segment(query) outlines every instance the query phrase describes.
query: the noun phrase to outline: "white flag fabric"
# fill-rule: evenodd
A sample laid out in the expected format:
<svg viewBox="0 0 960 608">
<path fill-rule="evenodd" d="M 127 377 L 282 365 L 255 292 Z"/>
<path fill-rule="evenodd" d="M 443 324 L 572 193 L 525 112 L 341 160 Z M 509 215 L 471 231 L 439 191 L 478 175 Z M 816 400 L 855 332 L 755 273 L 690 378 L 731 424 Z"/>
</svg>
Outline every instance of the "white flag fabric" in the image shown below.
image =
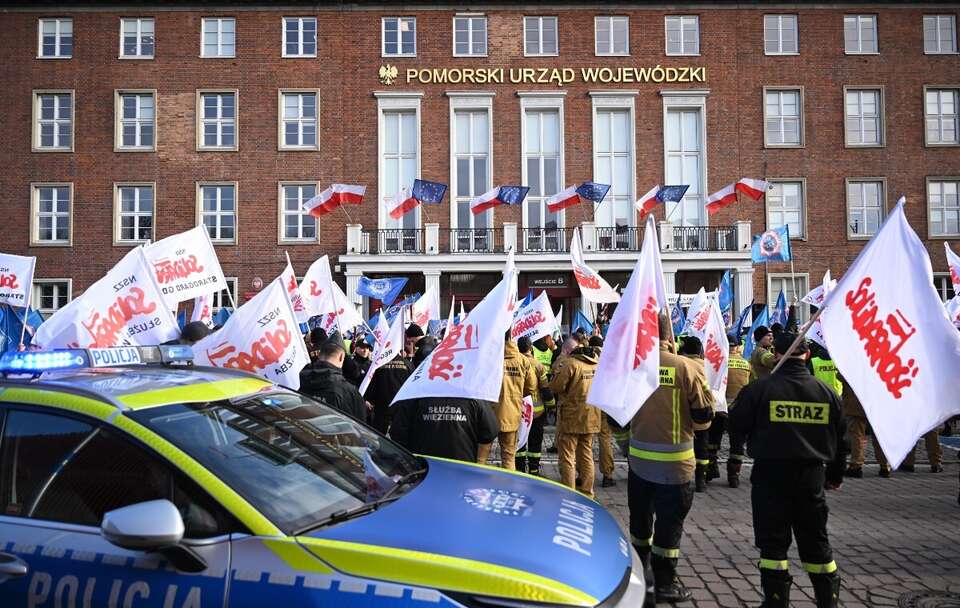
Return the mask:
<svg viewBox="0 0 960 608">
<path fill-rule="evenodd" d="M 455 323 L 455 317 L 454 313 L 455 305 L 455 296 L 451 294 L 451 303 L 445 327 L 445 331 L 449 331 L 449 329 L 453 327 Z"/>
<path fill-rule="evenodd" d="M 620 296 L 600 275 L 585 264 L 582 252 L 579 230 L 574 230 L 570 246 L 570 252 L 574 275 L 584 298 L 592 302 L 603 303 L 614 303 L 620 301 Z"/>
<path fill-rule="evenodd" d="M 380 310 L 376 326 L 371 330 L 375 339 L 374 348 L 375 348 L 382 343 L 389 332 L 390 327 L 382 310 Z"/>
<path fill-rule="evenodd" d="M 38 328 L 33 342 L 47 349 L 76 347 L 89 348 L 141 345 L 155 345 L 179 338 L 180 332 L 176 319 L 166 304 L 152 268 L 145 259 L 143 246 L 132 249 L 102 278 L 89 287 L 84 293 L 56 312 Z"/>
<path fill-rule="evenodd" d="M 371 381 L 375 371 L 402 353 L 404 346 L 404 326 L 401 314 L 397 315 L 393 323 L 383 335 L 383 340 L 377 342 L 371 359 L 371 363 L 359 387 L 359 392 L 364 395 Z M 385 324 L 385 317 L 381 314 L 380 320 Z"/>
<path fill-rule="evenodd" d="M 542 337 L 553 334 L 557 327 L 556 319 L 545 290 L 526 306 L 521 308 L 515 316 L 512 328 L 512 337 L 514 341 L 522 337 L 528 337 L 532 342 Z"/>
<path fill-rule="evenodd" d="M 243 370 L 260 376 L 275 383 L 297 390 L 300 385 L 300 371 L 310 363 L 308 352 L 299 328 L 284 284 L 279 277 L 253 298 L 237 309 L 220 329 L 194 344 L 194 359 L 197 364 L 217 367 Z"/>
<path fill-rule="evenodd" d="M 205 294 L 195 298 L 190 322 L 201 322 L 212 328 L 214 325 L 212 311 L 212 294 Z"/>
<path fill-rule="evenodd" d="M 960 402 L 947 396 L 955 394 L 960 373 L 960 335 L 948 320 L 933 284 L 932 266 L 926 248 L 905 219 L 902 197 L 879 231 L 864 248 L 825 301 L 821 317 L 824 335 L 833 360 L 860 400 L 885 454 L 894 468 L 900 464 L 921 436 L 953 415 L 960 414 Z"/>
<path fill-rule="evenodd" d="M 958 295 L 945 303 L 945 307 L 949 318 L 956 328 L 960 328 L 960 295 Z"/>
<path fill-rule="evenodd" d="M 402 385 L 393 402 L 424 397 L 452 397 L 474 399 L 497 402 L 499 398 L 503 375 L 504 333 L 511 327 L 512 317 L 509 307 L 513 302 L 514 295 L 511 291 L 515 270 L 507 273 L 496 287 L 457 325 L 449 329 L 440 343 Z"/>
<path fill-rule="evenodd" d="M 556 329 L 557 333 L 562 333 L 563 308 L 563 305 L 561 305 L 559 311 L 555 317 Z"/>
<path fill-rule="evenodd" d="M 620 302 L 610 322 L 607 337 L 587 400 L 588 404 L 598 407 L 615 419 L 622 426 L 626 426 L 651 394 L 658 388 L 660 360 L 658 314 L 666 305 L 665 299 L 661 301 L 657 284 L 662 282 L 662 276 L 656 276 L 660 254 L 655 228 L 651 229 L 653 216 L 649 216 L 640 255 Z"/>
<path fill-rule="evenodd" d="M 430 320 L 440 320 L 440 311 L 439 294 L 432 285 L 411 307 L 412 323 L 416 324 L 426 331 Z"/>
<path fill-rule="evenodd" d="M 516 448 L 519 452 L 527 444 L 534 417 L 534 406 L 532 398 L 529 395 L 524 397 L 521 403 L 521 412 L 520 423 L 518 429 L 517 444 Z"/>
<path fill-rule="evenodd" d="M 31 289 L 36 261 L 36 257 L 0 253 L 0 303 L 21 307 L 26 307 L 30 304 Z"/>
<path fill-rule="evenodd" d="M 175 311 L 179 302 L 189 300 L 208 293 L 216 293 L 228 287 L 215 250 L 205 226 L 200 225 L 187 231 L 173 235 L 151 244 L 144 246 L 144 255 L 155 273 L 156 280 L 162 292 L 167 308 Z"/>
<path fill-rule="evenodd" d="M 331 307 L 323 314 L 319 324 L 329 335 L 336 327 L 342 335 L 359 326 L 364 325 L 364 320 L 358 311 L 356 305 L 351 302 L 336 282 L 332 282 L 329 287 L 332 294 L 332 300 L 327 303 Z"/>
<path fill-rule="evenodd" d="M 710 315 L 708 296 L 704 288 L 701 287 L 691 302 L 687 310 L 686 323 L 681 333 L 700 336 L 705 328 Z"/>
<path fill-rule="evenodd" d="M 300 294 L 306 311 L 309 317 L 321 315 L 334 309 L 332 302 L 332 277 L 328 258 L 325 254 L 310 265 L 300 284 Z"/>
<path fill-rule="evenodd" d="M 960 256 L 954 253 L 950 247 L 948 242 L 944 241 L 944 245 L 953 287 L 955 293 L 960 294 Z"/>
<path fill-rule="evenodd" d="M 831 279 L 830 272 L 828 269 L 823 278 L 822 284 L 807 294 L 802 301 L 812 304 L 818 307 L 822 306 L 824 300 L 836 287 L 837 281 Z M 822 319 L 816 319 L 807 332 L 807 337 L 816 342 L 825 348 L 828 348 L 823 333 Z"/>
<path fill-rule="evenodd" d="M 707 295 L 701 287 L 688 311 L 686 333 L 700 339 L 703 345 L 705 368 L 708 385 L 714 397 L 716 411 L 726 412 L 726 397 L 727 371 L 729 359 L 729 346 L 726 334 L 726 329 L 716 292 Z"/>
<path fill-rule="evenodd" d="M 296 318 L 298 323 L 306 323 L 311 316 L 307 311 L 298 285 L 293 267 L 288 254 L 286 254 L 287 263 L 279 278 L 281 279 L 291 303 Z"/>
</svg>

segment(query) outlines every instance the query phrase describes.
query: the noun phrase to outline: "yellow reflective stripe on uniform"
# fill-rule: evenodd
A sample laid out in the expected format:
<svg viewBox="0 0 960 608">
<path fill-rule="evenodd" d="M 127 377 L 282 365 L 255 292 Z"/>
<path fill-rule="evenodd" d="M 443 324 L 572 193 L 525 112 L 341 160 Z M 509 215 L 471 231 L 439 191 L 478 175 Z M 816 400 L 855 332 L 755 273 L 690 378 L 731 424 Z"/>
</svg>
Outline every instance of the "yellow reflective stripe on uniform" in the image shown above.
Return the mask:
<svg viewBox="0 0 960 608">
<path fill-rule="evenodd" d="M 544 406 L 542 405 L 538 405 L 540 406 L 534 406 L 533 411 L 534 415 L 538 415 L 544 412 L 545 410 Z"/>
<path fill-rule="evenodd" d="M 270 382 L 255 378 L 236 378 L 222 381 L 200 383 L 153 390 L 118 396 L 116 400 L 132 409 L 136 409 L 177 403 L 193 403 L 228 399 L 256 392 L 266 387 L 272 386 Z"/>
<path fill-rule="evenodd" d="M 806 572 L 814 574 L 829 574 L 834 572 L 838 569 L 835 561 L 823 564 L 817 564 L 802 562 L 802 566 Z"/>
<path fill-rule="evenodd" d="M 333 569 L 329 567 L 294 540 L 274 539 L 264 539 L 263 544 L 294 570 L 316 573 L 333 573 Z"/>
<path fill-rule="evenodd" d="M 482 468 L 502 474 L 508 474 L 521 476 L 530 479 L 553 485 L 568 491 L 573 492 L 570 487 L 553 480 L 540 476 L 527 474 L 520 471 L 510 470 L 483 464 L 434 456 L 419 454 L 421 456 L 430 460 L 435 460 L 453 463 L 459 465 Z M 595 502 L 594 498 L 586 497 Z M 580 495 L 582 498 L 586 495 Z"/>
<path fill-rule="evenodd" d="M 672 422 L 673 444 L 680 444 L 680 405 L 679 392 L 676 388 L 672 388 Z"/>
<path fill-rule="evenodd" d="M 629 449 L 629 455 L 646 460 L 650 460 L 664 462 L 675 462 L 682 461 L 694 458 L 695 454 L 693 448 L 677 452 L 660 452 L 640 449 L 632 446 Z"/>
<path fill-rule="evenodd" d="M 593 606 L 601 601 L 586 593 L 553 579 L 516 569 L 469 559 L 405 549 L 299 536 L 298 541 L 336 569 L 352 575 L 466 593 L 473 593 L 546 603 L 556 603 L 581 606 Z"/>
<path fill-rule="evenodd" d="M 660 557 L 674 559 L 679 558 L 680 554 L 679 549 L 675 548 L 663 548 L 656 545 L 651 545 L 651 553 Z"/>
<path fill-rule="evenodd" d="M 231 488 L 187 454 L 171 443 L 126 416 L 121 415 L 113 418 L 111 423 L 118 428 L 135 437 L 153 449 L 186 474 L 206 491 L 255 535 L 270 536 L 280 536 L 281 531 Z"/>
<path fill-rule="evenodd" d="M 652 544 L 653 536 L 646 539 L 642 539 L 635 536 L 631 535 L 631 540 L 633 545 L 641 547 L 648 547 Z"/>
<path fill-rule="evenodd" d="M 696 459 L 696 464 L 701 465 L 708 465 L 710 464 L 710 460 L 708 459 Z"/>
<path fill-rule="evenodd" d="M 0 401 L 34 405 L 42 405 L 87 415 L 101 420 L 105 420 L 116 411 L 116 407 L 107 403 L 86 397 L 65 392 L 27 388 L 8 388 L 4 390 L 0 388 Z"/>
<path fill-rule="evenodd" d="M 759 564 L 760 569 L 785 571 L 789 569 L 789 564 L 788 560 L 782 560 L 760 559 Z"/>
</svg>

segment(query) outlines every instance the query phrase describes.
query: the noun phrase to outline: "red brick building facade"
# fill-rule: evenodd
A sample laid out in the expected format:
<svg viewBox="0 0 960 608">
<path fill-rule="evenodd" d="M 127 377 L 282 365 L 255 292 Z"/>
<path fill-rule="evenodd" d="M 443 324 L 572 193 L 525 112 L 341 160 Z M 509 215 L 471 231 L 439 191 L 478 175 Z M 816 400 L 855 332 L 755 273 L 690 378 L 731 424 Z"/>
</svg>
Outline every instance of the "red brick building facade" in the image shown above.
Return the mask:
<svg viewBox="0 0 960 608">
<path fill-rule="evenodd" d="M 315 4 L 234 2 L 197 7 L 175 3 L 99 3 L 83 9 L 43 2 L 0 9 L 4 38 L 0 94 L 0 251 L 38 256 L 36 305 L 48 311 L 84 290 L 140 239 L 159 239 L 203 222 L 211 226 L 225 274 L 236 279 L 238 296 L 251 292 L 254 277 L 270 280 L 282 269 L 288 251 L 298 273 L 326 253 L 351 294 L 360 275 L 411 276 L 409 292 L 436 285 L 445 308 L 451 292 L 469 302 L 479 300 L 502 266 L 505 248 L 516 246 L 522 287 L 547 288 L 556 305 L 580 306 L 566 251 L 573 228 L 581 228 L 588 262 L 623 285 L 641 241 L 633 201 L 656 184 L 691 183 L 685 203 L 656 208 L 669 292 L 686 293 L 715 286 L 723 269 L 734 269 L 738 306 L 774 298 L 781 287 L 792 290 L 789 264 L 750 265 L 749 238 L 771 226 L 791 223 L 799 293 L 829 270 L 839 277 L 901 194 L 907 197 L 907 217 L 929 249 L 942 296 L 952 295 L 941 241 L 960 238 L 958 112 L 960 101 L 960 57 L 957 53 L 957 4 L 766 3 L 635 3 L 478 5 L 467 12 L 443 3 L 405 3 L 395 10 L 363 2 L 318 9 Z M 367 186 L 364 204 L 321 217 L 312 233 L 308 221 L 283 211 L 336 181 Z M 399 223 L 388 218 L 383 202 L 415 177 L 451 184 L 443 204 L 421 208 Z M 542 197 L 587 179 L 615 185 L 599 207 L 575 206 L 555 218 L 542 209 Z M 707 195 L 742 177 L 765 178 L 776 185 L 763 201 L 741 201 L 708 218 L 703 208 Z M 531 185 L 531 195 L 523 206 L 495 208 L 485 220 L 472 219 L 464 207 L 469 198 L 502 183 Z"/>
</svg>

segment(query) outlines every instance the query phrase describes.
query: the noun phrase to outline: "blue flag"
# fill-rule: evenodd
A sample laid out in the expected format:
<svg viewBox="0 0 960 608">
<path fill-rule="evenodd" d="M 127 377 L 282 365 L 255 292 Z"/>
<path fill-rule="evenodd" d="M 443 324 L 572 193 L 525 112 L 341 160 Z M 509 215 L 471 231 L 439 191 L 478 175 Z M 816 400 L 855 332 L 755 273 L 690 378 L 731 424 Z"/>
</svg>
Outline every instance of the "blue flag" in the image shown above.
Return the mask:
<svg viewBox="0 0 960 608">
<path fill-rule="evenodd" d="M 665 185 L 660 188 L 655 197 L 660 202 L 680 202 L 688 189 L 690 185 Z"/>
<path fill-rule="evenodd" d="M 447 189 L 447 185 L 441 183 L 418 179 L 415 179 L 412 191 L 412 197 L 424 204 L 441 204 Z"/>
<path fill-rule="evenodd" d="M 770 319 L 770 324 L 772 325 L 778 323 L 782 325 L 786 325 L 788 316 L 785 295 L 782 289 L 781 289 L 777 299 L 776 305 Z"/>
<path fill-rule="evenodd" d="M 221 326 L 225 324 L 232 314 L 230 310 L 224 307 L 214 313 L 212 320 L 216 326 Z"/>
<path fill-rule="evenodd" d="M 601 203 L 610 189 L 611 185 L 597 183 L 590 181 L 586 181 L 579 186 L 576 190 L 577 193 L 582 199 L 589 200 L 595 203 Z"/>
<path fill-rule="evenodd" d="M 185 309 L 178 312 L 176 319 L 180 329 L 182 330 L 187 322 Z"/>
<path fill-rule="evenodd" d="M 748 359 L 753 351 L 755 344 L 753 337 L 753 330 L 761 326 L 768 326 L 768 307 L 765 305 L 762 311 L 753 321 L 750 334 L 748 337 L 744 351 L 744 357 Z"/>
<path fill-rule="evenodd" d="M 575 333 L 578 329 L 583 328 L 587 335 L 593 334 L 593 323 L 584 315 L 582 311 L 577 311 L 573 324 L 571 328 L 571 333 Z"/>
<path fill-rule="evenodd" d="M 753 301 L 751 301 L 750 305 L 744 308 L 740 314 L 737 322 L 733 330 L 730 334 L 736 340 L 737 344 L 740 344 L 742 336 L 743 328 L 746 318 L 752 309 L 753 305 Z"/>
<path fill-rule="evenodd" d="M 406 277 L 372 279 L 361 275 L 356 292 L 359 295 L 368 297 L 379 300 L 386 306 L 390 306 L 405 286 L 408 280 Z"/>
<path fill-rule="evenodd" d="M 723 275 L 719 286 L 718 303 L 723 316 L 725 326 L 729 327 L 732 321 L 733 292 L 732 289 L 732 272 L 728 269 Z"/>
<path fill-rule="evenodd" d="M 532 291 L 528 291 L 527 295 L 525 297 L 518 308 L 521 308 L 525 307 L 531 303 L 533 299 Z"/>
<path fill-rule="evenodd" d="M 752 263 L 783 262 L 791 261 L 792 257 L 790 243 L 789 230 L 788 226 L 781 226 L 783 227 L 771 229 L 761 234 L 754 237 L 752 249 Z"/>
<path fill-rule="evenodd" d="M 497 198 L 498 200 L 507 205 L 518 205 L 522 203 L 530 189 L 529 187 L 516 185 L 503 185 L 505 186 L 500 186 Z"/>
<path fill-rule="evenodd" d="M 418 292 L 416 294 L 410 295 L 388 307 L 384 312 L 388 324 L 392 324 L 394 319 L 404 306 L 409 306 L 416 302 L 422 295 Z"/>
<path fill-rule="evenodd" d="M 681 334 L 686 324 L 686 316 L 680 304 L 679 296 L 671 312 L 671 322 L 672 322 L 674 337 Z"/>
</svg>

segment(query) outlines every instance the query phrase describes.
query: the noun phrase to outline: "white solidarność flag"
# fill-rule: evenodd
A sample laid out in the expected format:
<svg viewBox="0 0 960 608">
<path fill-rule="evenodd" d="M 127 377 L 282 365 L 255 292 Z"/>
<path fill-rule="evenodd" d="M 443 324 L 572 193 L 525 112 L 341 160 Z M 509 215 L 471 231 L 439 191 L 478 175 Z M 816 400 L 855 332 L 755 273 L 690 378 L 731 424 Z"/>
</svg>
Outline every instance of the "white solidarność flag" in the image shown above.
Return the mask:
<svg viewBox="0 0 960 608">
<path fill-rule="evenodd" d="M 102 278 L 89 287 L 84 293 L 56 312 L 38 328 L 33 342 L 47 349 L 72 347 L 91 348 L 138 345 L 155 345 L 178 338 L 180 334 L 177 322 L 165 301 L 156 280 L 153 270 L 147 263 L 142 246 L 131 250 Z"/>
<path fill-rule="evenodd" d="M 375 341 L 374 346 L 375 348 L 381 344 L 389 332 L 390 328 L 382 309 L 379 313 L 376 325 L 372 330 Z"/>
<path fill-rule="evenodd" d="M 726 412 L 726 387 L 728 378 L 729 348 L 724 321 L 716 293 L 704 294 L 702 288 L 690 308 L 688 315 L 687 333 L 701 340 L 704 352 L 704 364 L 707 381 L 714 398 L 716 411 Z"/>
<path fill-rule="evenodd" d="M 960 293 L 960 256 L 954 253 L 950 247 L 948 242 L 944 242 L 946 256 L 951 275 L 951 279 L 955 294 L 956 293 Z"/>
<path fill-rule="evenodd" d="M 879 231 L 865 247 L 824 303 L 821 319 L 828 348 L 835 363 L 860 400 L 885 454 L 894 468 L 900 464 L 921 436 L 953 415 L 960 414 L 960 402 L 947 397 L 955 393 L 960 372 L 960 335 L 948 320 L 933 284 L 932 268 L 926 249 L 906 220 L 901 199 Z"/>
<path fill-rule="evenodd" d="M 610 322 L 607 337 L 587 400 L 588 404 L 598 407 L 615 419 L 622 426 L 626 426 L 651 394 L 658 388 L 660 363 L 658 313 L 667 305 L 659 259 L 659 248 L 652 216 L 648 216 L 641 253 L 619 304 Z"/>
<path fill-rule="evenodd" d="M 206 228 L 201 225 L 187 231 L 173 235 L 149 245 L 144 246 L 144 255 L 155 273 L 156 280 L 162 292 L 167 308 L 175 311 L 179 302 L 193 299 L 203 294 L 216 293 L 227 288 L 226 282 L 217 255 Z"/>
<path fill-rule="evenodd" d="M 377 341 L 371 360 L 371 364 L 359 387 L 359 392 L 364 395 L 376 370 L 392 360 L 402 352 L 404 345 L 404 326 L 401 314 L 397 315 L 392 325 L 385 332 L 382 341 Z M 380 320 L 385 324 L 385 319 L 381 312 Z"/>
<path fill-rule="evenodd" d="M 545 291 L 526 306 L 520 309 L 515 316 L 512 328 L 512 339 L 516 340 L 521 337 L 528 337 L 531 341 L 535 341 L 542 337 L 552 334 L 557 328 L 556 319 Z"/>
<path fill-rule="evenodd" d="M 288 254 L 285 254 L 287 263 L 279 278 L 280 278 L 290 299 L 291 305 L 298 323 L 305 323 L 311 317 L 307 311 L 298 285 L 293 267 Z"/>
<path fill-rule="evenodd" d="M 685 333 L 699 337 L 707 323 L 710 313 L 708 296 L 703 287 L 701 287 L 690 303 L 687 312 L 686 323 L 681 333 Z"/>
<path fill-rule="evenodd" d="M 520 424 L 518 428 L 517 445 L 517 450 L 523 449 L 527 444 L 534 417 L 534 406 L 532 398 L 529 395 L 524 397 L 521 403 L 521 413 Z"/>
<path fill-rule="evenodd" d="M 26 307 L 30 301 L 30 294 L 36 262 L 36 257 L 31 257 L 0 253 L 0 302 L 19 307 Z"/>
<path fill-rule="evenodd" d="M 355 328 L 364 324 L 364 320 L 353 303 L 348 298 L 338 284 L 334 282 L 330 285 L 332 296 L 331 308 L 322 317 L 320 325 L 329 335 L 336 327 L 342 335 Z"/>
<path fill-rule="evenodd" d="M 311 264 L 300 285 L 299 293 L 302 300 L 306 318 L 322 316 L 319 326 L 329 334 L 333 328 L 338 327 L 341 334 L 362 324 L 364 320 L 353 303 L 351 303 L 340 287 L 332 279 L 328 257 L 324 255 Z"/>
<path fill-rule="evenodd" d="M 220 329 L 194 344 L 194 361 L 199 364 L 223 368 L 244 370 L 295 390 L 300 386 L 300 372 L 310 361 L 305 343 L 299 329 L 285 286 L 278 278 L 253 298 L 237 309 Z"/>
<path fill-rule="evenodd" d="M 599 274 L 585 264 L 578 230 L 574 230 L 570 245 L 570 251 L 574 274 L 581 291 L 583 297 L 592 302 L 603 303 L 614 303 L 620 301 L 620 296 Z"/>
<path fill-rule="evenodd" d="M 515 270 L 506 273 L 500 282 L 460 323 L 449 329 L 440 343 L 402 385 L 393 402 L 426 397 L 450 397 L 498 401 L 503 377 L 504 334 L 511 327 L 512 317 L 510 310 L 515 294 L 511 291 Z"/>
<path fill-rule="evenodd" d="M 195 298 L 190 322 L 201 322 L 205 324 L 209 327 L 213 327 L 212 310 L 212 294 L 205 294 Z"/>
<path fill-rule="evenodd" d="M 825 299 L 836 287 L 837 281 L 831 279 L 830 272 L 828 269 L 823 278 L 822 284 L 814 289 L 800 300 L 803 302 L 812 304 L 818 307 L 822 306 Z M 827 347 L 823 332 L 822 320 L 818 317 L 807 332 L 807 337 L 816 342 L 825 348 Z"/>
<path fill-rule="evenodd" d="M 430 320 L 440 320 L 440 312 L 439 295 L 436 289 L 432 286 L 411 306 L 411 311 L 412 323 L 416 324 L 426 331 Z"/>
</svg>

